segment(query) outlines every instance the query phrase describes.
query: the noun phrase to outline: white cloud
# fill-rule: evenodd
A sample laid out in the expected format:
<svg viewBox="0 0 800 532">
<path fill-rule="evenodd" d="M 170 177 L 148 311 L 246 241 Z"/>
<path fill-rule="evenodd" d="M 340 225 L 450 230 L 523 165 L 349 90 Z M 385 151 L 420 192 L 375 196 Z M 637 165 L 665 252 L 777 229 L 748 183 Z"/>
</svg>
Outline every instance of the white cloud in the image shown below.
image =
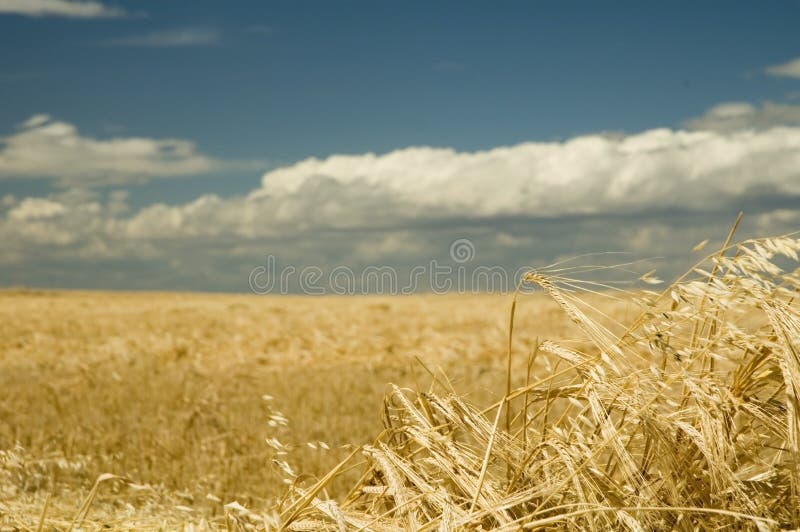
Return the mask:
<svg viewBox="0 0 800 532">
<path fill-rule="evenodd" d="M 1 262 L 18 265 L 42 264 L 41 258 L 92 265 L 92 261 L 116 259 L 118 268 L 158 263 L 159 280 L 129 275 L 152 287 L 179 287 L 245 289 L 247 274 L 266 253 L 276 253 L 283 264 L 315 264 L 325 267 L 341 264 L 416 264 L 447 255 L 449 243 L 456 238 L 474 238 L 479 260 L 506 266 L 600 250 L 632 250 L 637 256 L 685 255 L 697 241 L 722 236 L 740 208 L 746 209 L 744 232 L 777 233 L 800 229 L 800 126 L 753 127 L 751 118 L 766 108 L 728 103 L 689 123 L 701 130 L 654 129 L 630 135 L 584 135 L 561 142 L 532 142 L 473 152 L 427 147 L 406 148 L 379 155 L 371 153 L 312 158 L 265 173 L 260 187 L 246 195 L 226 198 L 208 194 L 182 205 L 151 204 L 137 210 L 129 207 L 126 193 L 68 190 L 45 198 L 9 199 L 0 210 L 0 237 L 7 251 Z M 194 167 L 189 161 L 207 161 L 190 147 L 165 161 L 157 140 L 143 142 L 140 150 L 129 148 L 127 139 L 100 141 L 80 137 L 73 127 L 41 116 L 32 117 L 0 152 L 0 171 L 25 168 L 30 176 L 79 166 L 67 179 L 84 184 L 87 173 L 107 182 L 112 167 L 153 169 L 149 175 L 161 175 L 167 169 Z M 76 266 L 73 276 L 90 275 Z M 34 140 L 19 140 L 30 132 Z"/>
<path fill-rule="evenodd" d="M 766 101 L 759 106 L 744 102 L 729 102 L 714 106 L 701 116 L 687 121 L 687 127 L 696 130 L 733 131 L 747 129 L 757 129 L 761 130 L 783 125 L 800 126 L 800 105 L 784 104 Z"/>
<path fill-rule="evenodd" d="M 779 64 L 770 66 L 766 68 L 766 72 L 771 75 L 779 77 L 783 77 L 800 78 L 800 57 L 781 64 Z"/>
<path fill-rule="evenodd" d="M 706 212 L 753 200 L 800 197 L 800 128 L 777 127 L 765 131 L 747 130 L 731 132 L 655 129 L 628 136 L 589 135 L 552 143 L 528 143 L 475 152 L 425 147 L 403 149 L 383 154 L 337 155 L 324 159 L 311 158 L 264 174 L 262 186 L 244 197 L 224 198 L 211 194 L 182 205 L 153 204 L 129 213 L 124 192 L 109 198 L 107 227 L 113 237 L 138 241 L 204 238 L 232 238 L 237 239 L 286 238 L 322 231 L 396 230 L 446 223 L 482 224 L 509 217 L 556 220 L 572 216 L 631 216 L 670 211 Z M 147 162 L 159 170 L 166 162 Z M 49 121 L 40 127 L 53 127 Z"/>
<path fill-rule="evenodd" d="M 410 217 L 426 216 L 430 218 L 516 216 L 553 217 L 566 215 L 635 212 L 652 209 L 708 209 L 757 189 L 768 189 L 775 194 L 800 194 L 800 128 L 780 127 L 762 131 L 748 130 L 729 132 L 656 129 L 621 137 L 590 135 L 577 137 L 562 143 L 527 143 L 477 152 L 459 152 L 449 149 L 421 147 L 399 150 L 385 154 L 337 155 L 322 160 L 313 158 L 264 174 L 262 187 L 251 194 L 250 199 L 270 198 L 279 204 L 291 205 L 324 189 L 323 209 L 341 205 L 347 213 L 331 212 L 335 217 L 344 216 L 343 222 L 374 224 L 393 215 L 395 210 Z M 310 219 L 322 216 L 317 210 Z"/>
<path fill-rule="evenodd" d="M 766 232 L 772 230 L 776 225 L 781 226 L 794 226 L 794 230 L 800 230 L 800 210 L 784 209 L 779 209 L 760 215 L 757 219 L 757 224 L 761 231 Z"/>
<path fill-rule="evenodd" d="M 127 15 L 126 11 L 120 8 L 108 6 L 101 2 L 95 1 L 60 0 L 0 0 L 0 14 L 15 14 L 33 17 L 44 17 L 49 16 L 75 18 L 110 18 L 123 17 Z"/>
<path fill-rule="evenodd" d="M 21 127 L 25 129 L 30 129 L 39 127 L 44 125 L 50 121 L 50 116 L 46 114 L 37 114 L 32 116 L 21 124 Z"/>
<path fill-rule="evenodd" d="M 575 216 L 636 217 L 672 212 L 724 212 L 730 205 L 751 203 L 760 210 L 760 202 L 800 196 L 800 128 L 775 128 L 764 131 L 743 131 L 731 133 L 678 131 L 658 129 L 623 137 L 583 136 L 561 143 L 529 143 L 478 152 L 459 152 L 449 149 L 411 148 L 383 154 L 339 155 L 322 160 L 310 159 L 266 173 L 261 187 L 245 197 L 223 198 L 209 194 L 183 205 L 152 204 L 124 218 L 113 217 L 105 226 L 115 239 L 143 242 L 204 240 L 252 241 L 260 239 L 289 239 L 305 238 L 316 233 L 360 234 L 365 231 L 413 231 L 439 225 L 489 225 L 509 218 L 556 221 Z M 505 236 L 496 242 L 509 242 Z"/>
<path fill-rule="evenodd" d="M 64 206 L 60 203 L 43 198 L 25 198 L 20 204 L 10 210 L 7 217 L 12 220 L 36 220 L 50 218 L 63 214 L 66 210 Z"/>
<path fill-rule="evenodd" d="M 176 139 L 155 139 L 136 137 L 114 138 L 103 140 L 82 136 L 73 124 L 51 120 L 49 116 L 41 114 L 32 117 L 23 123 L 14 134 L 0 138 L 0 179 L 12 177 L 55 177 L 63 184 L 84 186 L 114 183 L 141 182 L 154 177 L 167 177 L 199 174 L 213 170 L 218 162 L 198 152 L 192 142 Z"/>
<path fill-rule="evenodd" d="M 147 34 L 127 37 L 106 41 L 107 45 L 120 46 L 159 47 L 172 47 L 205 46 L 216 44 L 220 41 L 220 35 L 217 30 L 210 28 L 179 28 L 152 32 Z"/>
</svg>

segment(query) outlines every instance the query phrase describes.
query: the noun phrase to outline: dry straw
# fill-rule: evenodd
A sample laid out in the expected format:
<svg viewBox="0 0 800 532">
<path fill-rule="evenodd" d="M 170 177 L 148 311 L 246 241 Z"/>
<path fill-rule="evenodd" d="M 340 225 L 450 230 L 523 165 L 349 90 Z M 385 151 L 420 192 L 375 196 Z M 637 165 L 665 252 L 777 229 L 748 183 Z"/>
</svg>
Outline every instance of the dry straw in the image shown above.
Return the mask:
<svg viewBox="0 0 800 532">
<path fill-rule="evenodd" d="M 627 329 L 612 333 L 569 288 L 571 281 L 558 272 L 532 272 L 524 279 L 543 288 L 581 329 L 590 348 L 576 350 L 548 341 L 530 347 L 523 387 L 512 388 L 511 369 L 505 398 L 483 411 L 451 391 L 414 392 L 394 387 L 385 399 L 385 429 L 376 440 L 316 483 L 294 486 L 268 526 L 288 530 L 489 530 L 572 529 L 689 530 L 733 527 L 766 530 L 800 527 L 800 310 L 796 301 L 800 280 L 797 264 L 800 240 L 789 235 L 723 246 L 662 292 L 640 292 L 643 310 Z M 326 486 L 360 455 L 365 473 L 346 498 L 337 502 L 322 497 Z M 555 369 L 543 375 L 532 361 L 536 356 L 561 360 Z M 510 330 L 508 364 L 512 368 Z"/>
</svg>

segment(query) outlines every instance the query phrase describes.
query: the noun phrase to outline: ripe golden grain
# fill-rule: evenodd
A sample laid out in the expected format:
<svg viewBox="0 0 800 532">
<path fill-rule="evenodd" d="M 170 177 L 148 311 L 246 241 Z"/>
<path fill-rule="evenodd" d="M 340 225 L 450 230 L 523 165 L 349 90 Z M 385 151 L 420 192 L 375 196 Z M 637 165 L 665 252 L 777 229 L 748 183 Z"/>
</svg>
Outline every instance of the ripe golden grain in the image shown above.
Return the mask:
<svg viewBox="0 0 800 532">
<path fill-rule="evenodd" d="M 798 238 L 785 237 L 747 241 L 710 255 L 677 282 L 660 292 L 642 292 L 610 301 L 604 293 L 575 293 L 565 270 L 532 272 L 527 279 L 546 293 L 519 298 L 512 310 L 513 331 L 508 328 L 509 297 L 481 296 L 328 299 L 209 296 L 5 293 L 1 298 L 3 355 L 0 359 L 1 413 L 10 422 L 0 428 L 0 526 L 34 528 L 39 524 L 65 528 L 77 518 L 85 528 L 163 528 L 267 530 L 483 530 L 576 529 L 687 530 L 735 527 L 765 530 L 800 527 L 800 331 Z M 126 476 L 102 482 L 94 481 L 104 471 Z"/>
</svg>

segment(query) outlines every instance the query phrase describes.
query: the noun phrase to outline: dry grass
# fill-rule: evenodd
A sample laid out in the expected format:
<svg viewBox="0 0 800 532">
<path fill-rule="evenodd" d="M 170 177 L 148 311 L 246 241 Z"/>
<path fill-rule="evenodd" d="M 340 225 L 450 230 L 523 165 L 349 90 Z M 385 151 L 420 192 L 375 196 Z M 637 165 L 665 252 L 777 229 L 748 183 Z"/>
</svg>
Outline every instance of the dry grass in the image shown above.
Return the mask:
<svg viewBox="0 0 800 532">
<path fill-rule="evenodd" d="M 487 296 L 333 299 L 272 299 L 166 295 L 6 294 L 0 385 L 5 389 L 0 410 L 9 427 L 0 429 L 0 446 L 12 450 L 0 456 L 0 523 L 35 529 L 40 521 L 59 527 L 199 528 L 317 530 L 520 530 L 550 528 L 603 530 L 792 529 L 800 525 L 800 309 L 795 296 L 800 286 L 797 258 L 800 239 L 780 238 L 746 242 L 710 256 L 685 278 L 663 291 L 637 294 L 641 311 L 632 313 L 629 296 L 617 301 L 573 291 L 572 270 L 533 272 L 527 279 L 547 293 L 520 299 L 512 308 L 513 330 L 508 329 L 510 299 Z M 93 484 L 102 471 L 126 475 L 127 479 L 105 477 Z"/>
<path fill-rule="evenodd" d="M 220 526 L 224 503 L 236 500 L 250 508 L 267 509 L 285 489 L 282 471 L 272 463 L 276 453 L 264 441 L 275 436 L 291 448 L 292 465 L 310 475 L 322 475 L 351 452 L 348 446 L 369 443 L 382 424 L 381 400 L 389 382 L 412 387 L 426 387 L 431 380 L 414 358 L 419 357 L 432 367 L 442 366 L 461 391 L 469 391 L 476 402 L 490 402 L 502 396 L 507 332 L 508 297 L 487 295 L 335 298 L 269 297 L 218 295 L 0 291 L 0 449 L 8 451 L 0 460 L 0 527 L 36 528 L 45 500 L 52 494 L 46 523 L 66 529 L 98 476 L 107 472 L 124 476 L 149 489 L 133 490 L 117 479 L 103 482 L 87 516 L 92 523 L 149 526 L 207 520 Z M 518 315 L 523 343 L 547 331 L 561 340 L 578 336 L 578 329 L 563 320 L 557 305 L 538 295 Z M 331 495 L 343 495 L 359 475 L 353 470 L 328 488 Z M 291 420 L 288 426 L 269 427 L 268 420 L 278 410 Z M 331 449 L 312 449 L 306 443 L 324 441 Z M 628 304 L 614 304 L 612 309 L 623 317 Z"/>
<path fill-rule="evenodd" d="M 510 389 L 497 404 L 482 410 L 445 386 L 420 393 L 394 387 L 385 399 L 385 431 L 358 453 L 364 473 L 345 498 L 334 500 L 324 496 L 324 488 L 348 465 L 346 461 L 315 483 L 287 474 L 294 488 L 281 506 L 258 523 L 290 530 L 521 530 L 551 528 L 587 529 L 686 530 L 731 528 L 794 529 L 800 526 L 800 311 L 796 298 L 800 283 L 800 270 L 796 270 L 800 239 L 780 238 L 746 242 L 731 249 L 732 256 L 712 255 L 686 279 L 660 293 L 645 294 L 642 314 L 616 331 L 599 323 L 591 307 L 571 293 L 564 272 L 531 272 L 526 279 L 543 288 L 590 340 L 590 349 L 571 349 L 549 340 L 534 345 L 527 364 L 516 363 L 526 375 L 526 385 Z M 536 356 L 549 356 L 560 362 L 545 372 L 525 370 Z M 240 510 L 240 520 L 255 523 L 254 515 Z M 789 274 L 777 267 L 777 261 L 791 264 Z M 503 427 L 503 410 L 510 413 Z"/>
</svg>

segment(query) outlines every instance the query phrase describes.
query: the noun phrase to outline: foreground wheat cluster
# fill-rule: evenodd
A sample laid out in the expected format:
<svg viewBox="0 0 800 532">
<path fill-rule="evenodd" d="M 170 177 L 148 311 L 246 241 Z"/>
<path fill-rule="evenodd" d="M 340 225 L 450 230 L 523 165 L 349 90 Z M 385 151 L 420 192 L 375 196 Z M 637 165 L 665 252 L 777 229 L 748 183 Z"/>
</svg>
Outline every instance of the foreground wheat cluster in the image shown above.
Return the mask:
<svg viewBox="0 0 800 532">
<path fill-rule="evenodd" d="M 625 330 L 614 334 L 570 289 L 570 281 L 557 272 L 528 274 L 527 281 L 543 288 L 581 329 L 593 347 L 579 351 L 545 340 L 532 347 L 527 363 L 508 360 L 526 372 L 526 385 L 509 390 L 502 401 L 482 411 L 448 390 L 417 393 L 394 387 L 385 399 L 385 431 L 316 483 L 290 477 L 291 491 L 271 517 L 257 517 L 241 507 L 235 514 L 239 523 L 296 530 L 509 530 L 555 528 L 656 530 L 736 527 L 766 530 L 800 527 L 800 313 L 795 299 L 800 285 L 797 264 L 800 239 L 785 237 L 747 241 L 711 255 L 665 291 L 640 293 L 644 310 Z M 338 502 L 326 497 L 326 488 L 342 471 L 363 466 L 362 479 Z M 529 371 L 537 355 L 556 359 L 547 375 Z"/>
</svg>

